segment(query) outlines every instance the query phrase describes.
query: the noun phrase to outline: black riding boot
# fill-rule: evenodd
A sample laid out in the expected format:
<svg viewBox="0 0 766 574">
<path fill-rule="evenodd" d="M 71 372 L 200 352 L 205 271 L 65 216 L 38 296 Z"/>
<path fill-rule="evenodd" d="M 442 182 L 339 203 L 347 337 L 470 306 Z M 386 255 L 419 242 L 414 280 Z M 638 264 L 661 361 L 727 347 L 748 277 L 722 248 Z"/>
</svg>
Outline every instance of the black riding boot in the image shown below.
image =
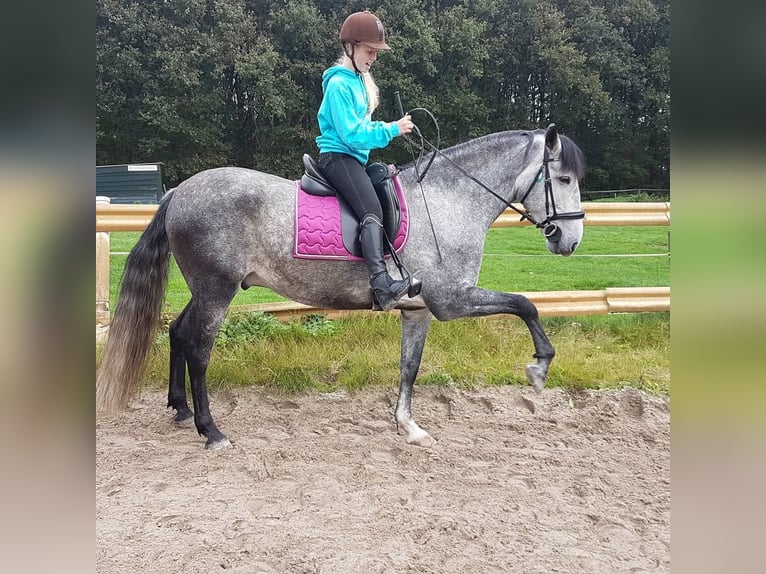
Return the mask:
<svg viewBox="0 0 766 574">
<path fill-rule="evenodd" d="M 360 241 L 363 255 L 366 263 L 375 300 L 383 310 L 387 311 L 393 308 L 396 301 L 404 296 L 410 288 L 410 281 L 408 277 L 401 280 L 394 280 L 389 276 L 384 259 L 384 247 L 385 243 L 384 230 L 381 222 L 376 217 L 367 215 L 360 225 Z"/>
</svg>

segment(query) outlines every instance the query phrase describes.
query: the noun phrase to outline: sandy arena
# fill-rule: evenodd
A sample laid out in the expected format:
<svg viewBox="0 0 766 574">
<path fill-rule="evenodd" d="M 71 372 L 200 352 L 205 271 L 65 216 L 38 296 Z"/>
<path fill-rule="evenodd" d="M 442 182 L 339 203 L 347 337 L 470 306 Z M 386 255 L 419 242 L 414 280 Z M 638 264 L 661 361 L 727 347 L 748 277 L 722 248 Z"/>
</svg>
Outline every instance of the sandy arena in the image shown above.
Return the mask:
<svg viewBox="0 0 766 574">
<path fill-rule="evenodd" d="M 221 430 L 234 442 L 231 449 L 209 452 L 195 430 L 171 425 L 163 391 L 145 390 L 129 411 L 113 420 L 97 420 L 96 436 L 97 573 L 101 574 L 152 573 L 330 574 L 651 573 L 670 572 L 670 400 L 634 390 L 571 393 L 551 388 L 538 395 L 532 389 L 510 386 L 464 391 L 441 387 L 416 387 L 413 401 L 414 419 L 438 441 L 430 450 L 407 445 L 393 423 L 394 389 L 282 397 L 254 388 L 211 394 L 211 409 Z"/>
</svg>

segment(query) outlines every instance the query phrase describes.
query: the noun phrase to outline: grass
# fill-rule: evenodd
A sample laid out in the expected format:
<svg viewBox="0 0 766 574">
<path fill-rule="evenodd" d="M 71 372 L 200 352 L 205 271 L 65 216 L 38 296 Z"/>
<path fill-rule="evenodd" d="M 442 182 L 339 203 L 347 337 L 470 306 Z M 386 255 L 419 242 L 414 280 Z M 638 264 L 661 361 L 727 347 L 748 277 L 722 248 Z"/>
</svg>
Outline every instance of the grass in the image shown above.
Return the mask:
<svg viewBox="0 0 766 574">
<path fill-rule="evenodd" d="M 316 314 L 286 324 L 261 313 L 230 314 L 222 327 L 208 369 L 208 385 L 212 390 L 259 384 L 284 392 L 350 390 L 366 387 L 392 387 L 398 384 L 400 328 L 397 313 L 353 317 L 332 321 Z M 530 228 L 499 228 L 488 231 L 479 286 L 506 291 L 586 290 L 613 287 L 670 285 L 669 232 L 663 227 L 587 227 L 582 247 L 569 259 L 548 254 L 537 231 Z M 669 312 L 542 319 L 544 325 L 558 353 L 549 374 L 549 385 L 572 389 L 632 386 L 656 393 L 670 392 Z M 526 384 L 525 365 L 532 360 L 533 346 L 525 325 L 514 317 L 500 316 L 432 324 L 426 345 L 417 384 L 470 388 L 480 385 Z M 168 342 L 166 332 L 160 332 L 147 365 L 145 380 L 148 384 L 167 385 Z M 190 297 L 178 267 L 172 262 L 165 311 L 179 313 Z M 235 296 L 233 306 L 285 300 L 268 289 L 252 288 Z M 125 255 L 113 255 L 110 268 L 112 306 L 114 310 Z M 111 233 L 112 252 L 130 251 L 140 233 Z M 656 257 L 614 257 L 614 255 L 661 254 Z"/>
<path fill-rule="evenodd" d="M 665 286 L 670 284 L 669 236 L 667 228 L 657 227 L 588 227 L 585 231 L 583 244 L 569 259 L 547 253 L 537 230 L 532 228 L 491 228 L 485 242 L 484 257 L 479 282 L 480 287 L 506 291 L 593 290 L 615 287 Z M 648 255 L 659 255 L 655 257 L 615 257 L 615 255 Z"/>
<path fill-rule="evenodd" d="M 244 313 L 229 316 L 214 349 L 208 372 L 208 388 L 219 390 L 258 384 L 282 392 L 352 390 L 371 387 L 393 388 L 398 383 L 400 329 L 398 315 L 388 314 L 355 316 L 332 321 L 315 316 L 283 324 L 264 313 Z M 549 374 L 549 385 L 568 389 L 636 387 L 654 393 L 668 393 L 670 388 L 669 313 L 642 314 L 543 319 L 543 323 L 558 353 Z M 481 385 L 526 384 L 525 365 L 532 360 L 533 346 L 528 332 L 522 321 L 506 316 L 433 323 L 425 348 L 418 380 L 418 385 L 439 385 L 457 388 L 474 388 Z M 163 386 L 167 384 L 168 335 L 161 333 L 148 362 L 145 380 L 148 384 Z M 232 329 L 250 334 L 240 339 L 231 336 Z"/>
<path fill-rule="evenodd" d="M 548 253 L 538 231 L 532 228 L 492 228 L 487 235 L 479 285 L 486 288 L 508 291 L 592 290 L 619 287 L 665 286 L 670 284 L 669 229 L 662 227 L 586 227 L 583 243 L 574 256 L 564 258 Z M 176 264 L 172 260 L 169 276 L 165 312 L 179 313 L 189 300 L 189 292 Z M 251 288 L 236 295 L 232 306 L 284 301 L 283 297 L 266 288 Z M 110 259 L 110 294 L 111 308 L 115 309 L 119 282 L 127 255 L 113 255 Z M 137 232 L 112 232 L 111 237 L 111 251 L 125 253 L 131 249 L 141 234 Z M 655 257 L 614 257 L 614 255 L 631 255 L 660 254 Z"/>
</svg>

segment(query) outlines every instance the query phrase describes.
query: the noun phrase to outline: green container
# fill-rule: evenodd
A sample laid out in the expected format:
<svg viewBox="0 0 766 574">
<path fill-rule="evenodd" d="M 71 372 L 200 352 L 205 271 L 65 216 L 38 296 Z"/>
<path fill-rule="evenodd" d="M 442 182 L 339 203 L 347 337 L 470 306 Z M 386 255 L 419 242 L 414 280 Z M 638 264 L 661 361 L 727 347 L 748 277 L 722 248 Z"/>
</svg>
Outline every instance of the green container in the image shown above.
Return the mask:
<svg viewBox="0 0 766 574">
<path fill-rule="evenodd" d="M 113 204 L 157 204 L 164 192 L 162 177 L 161 163 L 143 163 L 137 164 L 96 166 L 96 195 L 110 197 Z"/>
</svg>

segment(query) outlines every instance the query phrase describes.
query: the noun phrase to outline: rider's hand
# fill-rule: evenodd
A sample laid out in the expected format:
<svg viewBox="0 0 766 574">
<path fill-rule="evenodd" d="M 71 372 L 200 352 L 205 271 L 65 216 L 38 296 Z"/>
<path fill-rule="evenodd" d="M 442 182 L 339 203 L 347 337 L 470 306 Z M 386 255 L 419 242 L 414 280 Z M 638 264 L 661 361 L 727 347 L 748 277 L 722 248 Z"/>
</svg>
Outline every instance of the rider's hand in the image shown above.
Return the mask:
<svg viewBox="0 0 766 574">
<path fill-rule="evenodd" d="M 411 119 L 411 116 L 408 114 L 396 122 L 399 128 L 400 135 L 408 134 L 412 132 L 414 128 L 414 124 Z"/>
</svg>

